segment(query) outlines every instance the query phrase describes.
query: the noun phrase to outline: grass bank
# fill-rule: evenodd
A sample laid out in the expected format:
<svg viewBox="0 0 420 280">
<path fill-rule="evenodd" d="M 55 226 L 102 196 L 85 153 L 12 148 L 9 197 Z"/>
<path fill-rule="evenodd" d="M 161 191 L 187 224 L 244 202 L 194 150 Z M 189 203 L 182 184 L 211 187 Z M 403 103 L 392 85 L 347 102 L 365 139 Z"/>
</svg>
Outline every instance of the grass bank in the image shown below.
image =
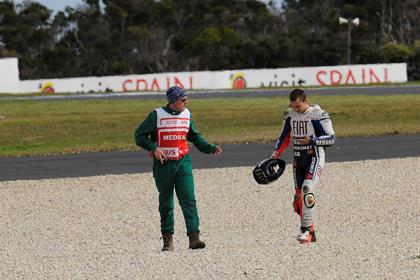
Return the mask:
<svg viewBox="0 0 420 280">
<path fill-rule="evenodd" d="M 164 100 L 111 100 L 100 99 L 96 100 L 33 101 L 25 100 L 0 100 L 0 156 L 11 156 L 63 154 L 93 151 L 128 150 L 136 149 L 133 138 L 133 132 L 141 121 L 155 108 L 164 104 Z M 274 142 L 279 133 L 282 114 L 288 103 L 287 97 L 268 98 L 200 99 L 195 101 L 192 95 L 189 105 L 199 130 L 210 142 L 223 143 Z M 409 134 L 420 133 L 420 95 L 358 96 L 323 96 L 313 95 L 310 102 L 319 104 L 330 113 L 338 137 L 383 135 L 390 134 Z"/>
</svg>

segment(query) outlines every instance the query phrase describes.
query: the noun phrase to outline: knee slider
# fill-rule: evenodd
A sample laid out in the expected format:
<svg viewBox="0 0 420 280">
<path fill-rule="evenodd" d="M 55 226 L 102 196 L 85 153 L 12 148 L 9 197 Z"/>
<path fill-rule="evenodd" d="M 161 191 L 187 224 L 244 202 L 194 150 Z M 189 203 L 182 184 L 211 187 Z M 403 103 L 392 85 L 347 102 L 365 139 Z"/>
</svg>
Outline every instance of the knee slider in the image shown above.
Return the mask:
<svg viewBox="0 0 420 280">
<path fill-rule="evenodd" d="M 305 204 L 305 205 L 307 208 L 311 208 L 314 207 L 315 203 L 315 198 L 313 193 L 308 193 L 304 195 L 304 199 L 303 200 Z"/>
</svg>

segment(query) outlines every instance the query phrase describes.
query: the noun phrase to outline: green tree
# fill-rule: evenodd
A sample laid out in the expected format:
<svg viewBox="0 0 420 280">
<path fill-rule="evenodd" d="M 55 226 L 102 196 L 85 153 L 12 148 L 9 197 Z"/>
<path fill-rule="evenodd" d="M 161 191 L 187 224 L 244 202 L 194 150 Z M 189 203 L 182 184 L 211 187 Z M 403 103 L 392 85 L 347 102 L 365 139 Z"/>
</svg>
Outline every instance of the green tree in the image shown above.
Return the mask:
<svg viewBox="0 0 420 280">
<path fill-rule="evenodd" d="M 381 47 L 382 57 L 384 58 L 384 62 L 388 63 L 392 63 L 407 62 L 408 60 L 413 54 L 409 47 L 403 44 L 393 43 L 391 42 L 386 44 Z"/>
<path fill-rule="evenodd" d="M 332 65 L 346 64 L 347 26 L 338 25 L 338 17 L 360 18 L 360 25 L 352 29 L 352 63 L 407 62 L 409 66 L 409 78 L 420 77 L 418 41 L 420 37 L 420 7 L 417 0 L 284 0 L 280 9 L 276 9 L 273 1 L 267 5 L 258 0 L 103 0 L 101 6 L 99 0 L 84 0 L 84 4 L 75 8 L 67 7 L 52 17 L 51 12 L 41 4 L 27 0 L 16 6 L 12 0 L 0 1 L 0 57 L 17 55 L 19 59 L 21 78 L 25 79 L 146 73 L 187 71 Z"/>
</svg>

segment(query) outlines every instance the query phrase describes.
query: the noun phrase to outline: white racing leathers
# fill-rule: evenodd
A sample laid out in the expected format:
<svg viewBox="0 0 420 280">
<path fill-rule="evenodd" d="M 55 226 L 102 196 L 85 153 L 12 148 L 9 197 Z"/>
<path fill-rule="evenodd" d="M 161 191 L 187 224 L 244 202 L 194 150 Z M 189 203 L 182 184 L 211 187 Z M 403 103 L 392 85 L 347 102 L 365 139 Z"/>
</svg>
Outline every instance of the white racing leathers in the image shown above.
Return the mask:
<svg viewBox="0 0 420 280">
<path fill-rule="evenodd" d="M 332 123 L 327 112 L 322 109 L 317 105 L 312 105 L 305 113 L 298 113 L 290 108 L 286 110 L 283 116 L 283 125 L 282 130 L 275 147 L 275 156 L 279 157 L 292 140 L 294 157 L 293 168 L 295 191 L 293 204 L 294 210 L 301 218 L 301 227 L 310 228 L 313 224 L 313 219 L 315 204 L 315 189 L 323 169 L 325 161 L 325 154 L 324 147 L 328 147 L 335 143 L 335 138 Z M 310 143 L 306 145 L 299 142 L 306 136 L 310 137 Z"/>
</svg>

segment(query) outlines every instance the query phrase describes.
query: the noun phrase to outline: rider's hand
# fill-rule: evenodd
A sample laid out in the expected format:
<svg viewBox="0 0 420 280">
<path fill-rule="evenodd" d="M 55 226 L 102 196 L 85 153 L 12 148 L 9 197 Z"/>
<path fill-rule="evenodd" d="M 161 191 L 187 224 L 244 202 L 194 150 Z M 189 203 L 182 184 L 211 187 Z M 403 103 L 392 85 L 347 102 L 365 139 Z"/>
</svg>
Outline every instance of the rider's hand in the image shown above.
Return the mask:
<svg viewBox="0 0 420 280">
<path fill-rule="evenodd" d="M 297 140 L 299 143 L 306 145 L 310 143 L 310 137 L 306 136 L 305 137 L 305 138 Z"/>
</svg>

